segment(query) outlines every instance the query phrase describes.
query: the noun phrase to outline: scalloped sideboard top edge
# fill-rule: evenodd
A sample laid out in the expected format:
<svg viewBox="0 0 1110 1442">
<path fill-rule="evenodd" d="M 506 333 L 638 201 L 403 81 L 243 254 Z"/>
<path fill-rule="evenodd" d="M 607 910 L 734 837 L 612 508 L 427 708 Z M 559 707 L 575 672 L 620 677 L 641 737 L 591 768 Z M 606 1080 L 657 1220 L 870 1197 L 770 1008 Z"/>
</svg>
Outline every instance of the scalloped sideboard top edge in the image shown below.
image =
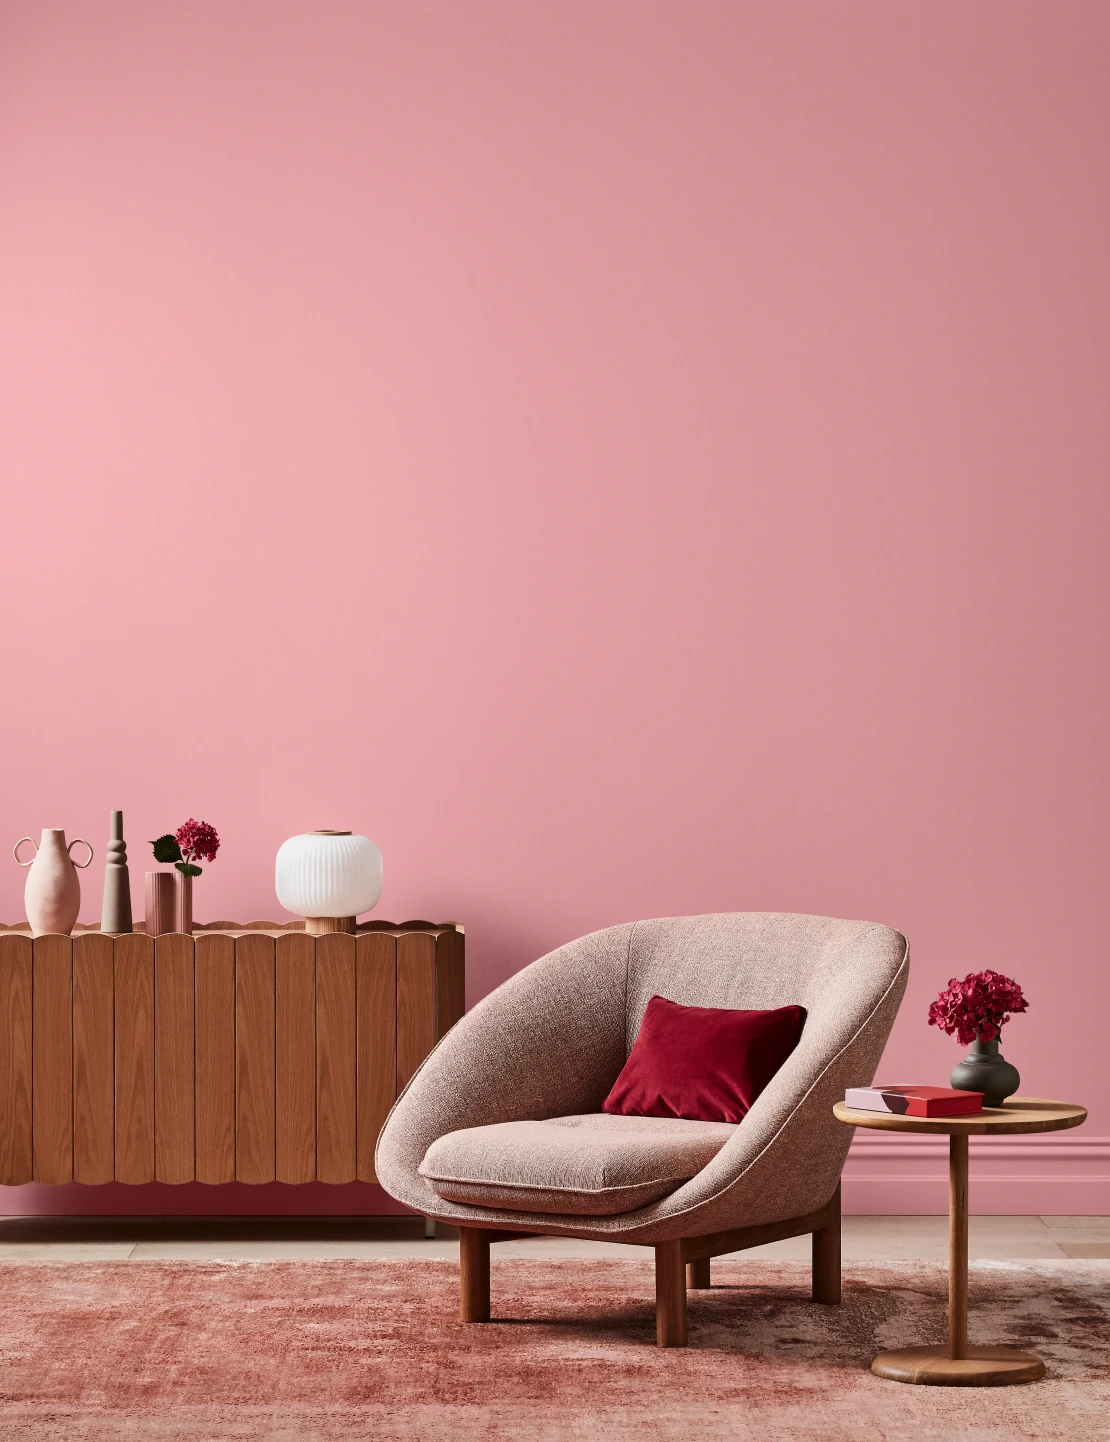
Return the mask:
<svg viewBox="0 0 1110 1442">
<path fill-rule="evenodd" d="M 439 932 L 452 930 L 466 934 L 463 924 L 454 921 L 430 922 L 419 918 L 399 923 L 377 920 L 357 925 L 356 935 L 382 931 L 398 934 L 408 932 Z M 286 923 L 259 920 L 246 923 L 225 920 L 193 925 L 193 933 L 266 931 L 264 932 L 304 932 L 306 922 L 302 919 Z M 0 923 L 0 933 L 30 934 L 30 926 L 27 921 L 16 923 Z M 100 922 L 75 924 L 71 935 L 99 933 L 101 928 Z M 139 921 L 133 925 L 133 933 L 145 935 L 145 922 Z"/>
</svg>

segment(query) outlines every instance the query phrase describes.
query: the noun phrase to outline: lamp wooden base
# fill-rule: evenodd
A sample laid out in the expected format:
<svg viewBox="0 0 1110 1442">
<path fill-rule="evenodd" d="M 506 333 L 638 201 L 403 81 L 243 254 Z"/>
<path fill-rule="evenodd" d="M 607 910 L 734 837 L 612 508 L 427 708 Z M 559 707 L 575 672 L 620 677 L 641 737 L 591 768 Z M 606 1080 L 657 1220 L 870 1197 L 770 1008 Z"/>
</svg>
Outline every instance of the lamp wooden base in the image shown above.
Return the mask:
<svg viewBox="0 0 1110 1442">
<path fill-rule="evenodd" d="M 976 1387 L 1031 1382 L 1045 1376 L 1045 1363 L 1035 1354 L 1010 1348 L 968 1345 L 966 1358 L 950 1357 L 948 1345 L 942 1345 L 909 1347 L 881 1353 L 874 1359 L 871 1369 L 874 1374 L 885 1379 L 915 1384 Z"/>
<path fill-rule="evenodd" d="M 353 915 L 349 917 L 308 917 L 305 921 L 305 930 L 308 935 L 321 935 L 337 932 L 352 934 L 356 934 L 356 919 Z"/>
</svg>

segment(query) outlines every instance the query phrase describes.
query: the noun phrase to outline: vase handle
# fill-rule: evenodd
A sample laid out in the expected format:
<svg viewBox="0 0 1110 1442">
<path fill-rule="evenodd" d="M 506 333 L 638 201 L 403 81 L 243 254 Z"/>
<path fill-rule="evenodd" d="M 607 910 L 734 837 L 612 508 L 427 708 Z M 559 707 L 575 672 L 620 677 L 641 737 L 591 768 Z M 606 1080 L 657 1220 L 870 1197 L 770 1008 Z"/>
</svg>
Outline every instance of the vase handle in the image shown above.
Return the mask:
<svg viewBox="0 0 1110 1442">
<path fill-rule="evenodd" d="M 73 861 L 73 865 L 79 869 L 85 869 L 90 865 L 94 855 L 93 849 L 89 843 L 82 838 L 76 838 L 67 846 L 67 853 L 71 851 L 73 845 L 80 844 L 84 845 L 88 851 L 88 858 L 84 864 L 80 864 Z"/>
<path fill-rule="evenodd" d="M 33 862 L 34 858 L 25 862 L 20 860 L 18 855 L 19 849 L 24 842 L 29 841 L 35 847 L 36 855 L 39 847 L 32 837 L 28 836 L 23 836 L 15 845 L 13 849 L 13 854 L 18 865 L 22 867 L 30 866 Z"/>
</svg>

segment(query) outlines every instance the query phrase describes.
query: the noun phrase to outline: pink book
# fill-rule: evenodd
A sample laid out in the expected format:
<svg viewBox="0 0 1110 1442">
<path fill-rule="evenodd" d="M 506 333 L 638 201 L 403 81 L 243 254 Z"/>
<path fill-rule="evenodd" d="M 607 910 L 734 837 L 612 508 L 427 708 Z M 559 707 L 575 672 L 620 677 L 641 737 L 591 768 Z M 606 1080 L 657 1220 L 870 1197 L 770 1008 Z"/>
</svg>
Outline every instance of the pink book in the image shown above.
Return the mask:
<svg viewBox="0 0 1110 1442">
<path fill-rule="evenodd" d="M 943 1117 L 974 1113 L 982 1110 L 983 1093 L 928 1086 L 896 1085 L 898 1086 L 848 1088 L 845 1095 L 845 1104 L 858 1109 L 921 1117 Z"/>
</svg>

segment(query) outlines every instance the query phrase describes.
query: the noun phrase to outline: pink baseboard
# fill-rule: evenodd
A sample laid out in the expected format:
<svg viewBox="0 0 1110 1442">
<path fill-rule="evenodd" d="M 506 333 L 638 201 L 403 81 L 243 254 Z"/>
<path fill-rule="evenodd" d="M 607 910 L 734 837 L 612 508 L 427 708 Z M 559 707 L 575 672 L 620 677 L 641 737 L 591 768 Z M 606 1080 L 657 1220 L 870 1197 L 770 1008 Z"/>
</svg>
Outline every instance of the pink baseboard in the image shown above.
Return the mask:
<svg viewBox="0 0 1110 1442">
<path fill-rule="evenodd" d="M 120 1183 L 47 1185 L 35 1183 L 0 1188 L 0 1215 L 40 1215 L 305 1216 L 410 1215 L 409 1210 L 393 1200 L 380 1186 L 363 1182 L 333 1185 L 316 1182 L 293 1186 L 281 1183 L 209 1185 L 195 1182 L 172 1186 L 158 1182 L 135 1186 Z"/>
<path fill-rule="evenodd" d="M 1110 1215 L 1110 1138 L 1067 1132 L 1041 1136 L 972 1140 L 970 1150 L 970 1211 L 981 1215 Z M 843 1179 L 843 1211 L 855 1215 L 916 1215 L 946 1213 L 948 1209 L 947 1139 L 943 1137 L 898 1137 L 859 1132 L 853 1142 Z"/>
<path fill-rule="evenodd" d="M 375 1184 L 357 1182 L 341 1185 L 314 1183 L 295 1186 L 280 1183 L 252 1186 L 236 1182 L 216 1187 L 194 1182 L 177 1186 L 154 1183 L 139 1186 L 111 1183 L 99 1186 L 31 1184 L 0 1188 L 0 1215 L 266 1215 L 404 1215 L 409 1212 Z M 1038 1137 L 980 1140 L 971 1143 L 970 1211 L 982 1215 L 1110 1215 L 1110 1138 L 1071 1132 Z M 843 1207 L 847 1215 L 919 1215 L 948 1212 L 947 1139 L 924 1136 L 911 1138 L 862 1133 L 855 1137 L 844 1172 Z"/>
<path fill-rule="evenodd" d="M 971 1181 L 970 1210 L 973 1215 L 1055 1215 L 1110 1216 L 1110 1179 L 1101 1177 L 1053 1177 L 1002 1176 Z M 844 1176 L 842 1199 L 844 1215 L 927 1215 L 948 1213 L 948 1177 L 908 1175 L 898 1179 L 870 1176 Z"/>
</svg>

